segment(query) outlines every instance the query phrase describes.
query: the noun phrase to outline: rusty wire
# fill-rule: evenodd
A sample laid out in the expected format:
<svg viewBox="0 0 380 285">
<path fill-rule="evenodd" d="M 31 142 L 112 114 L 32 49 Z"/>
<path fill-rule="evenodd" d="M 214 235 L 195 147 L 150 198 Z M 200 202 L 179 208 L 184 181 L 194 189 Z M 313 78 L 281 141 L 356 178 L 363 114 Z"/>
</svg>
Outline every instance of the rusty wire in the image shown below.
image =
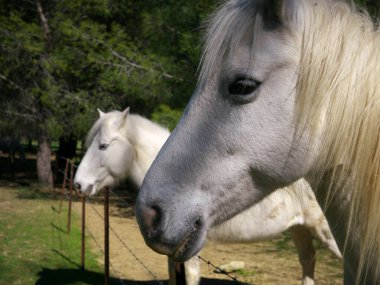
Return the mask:
<svg viewBox="0 0 380 285">
<path fill-rule="evenodd" d="M 140 264 L 154 279 L 158 284 L 164 285 L 150 269 L 146 266 L 130 248 L 122 239 L 117 233 L 111 225 L 109 227 L 112 232 L 117 238 L 119 241 L 130 253 Z M 94 207 L 92 202 L 88 201 L 90 202 L 88 202 L 94 211 L 99 217 L 100 219 L 104 219 L 104 216 L 101 215 L 98 210 Z"/>
<path fill-rule="evenodd" d="M 111 225 L 108 226 L 119 241 L 128 251 L 140 264 L 154 279 L 159 285 L 164 285 L 157 277 L 138 257 L 132 250 L 131 248 L 127 246 L 125 242 L 122 239 L 117 233 Z M 215 269 L 217 272 L 226 276 L 235 282 L 244 285 L 249 285 L 246 283 L 242 283 L 238 280 L 237 275 L 233 276 L 212 263 L 211 261 L 205 259 L 199 255 L 197 255 L 198 259 Z M 133 206 L 130 203 L 110 189 L 109 190 L 115 197 L 125 205 L 129 207 Z M 94 206 L 93 202 L 87 197 L 86 201 L 91 207 L 100 219 L 104 220 L 104 216 L 101 215 Z M 104 256 L 104 252 L 99 244 L 93 235 L 89 230 L 86 225 L 86 230 L 90 235 L 90 236 L 101 251 Z M 126 285 L 125 284 L 122 279 L 120 279 L 118 272 L 110 262 L 111 267 L 118 277 L 117 277 L 122 285 Z M 76 190 L 76 192 L 79 197 L 83 197 L 83 195 L 80 195 Z M 79 167 L 73 163 L 74 168 Z M 61 173 L 65 174 L 64 172 L 58 169 Z M 67 188 L 65 192 L 67 196 Z M 68 159 L 68 158 L 61 157 L 61 158 Z M 70 183 L 70 178 L 69 181 Z"/>
</svg>

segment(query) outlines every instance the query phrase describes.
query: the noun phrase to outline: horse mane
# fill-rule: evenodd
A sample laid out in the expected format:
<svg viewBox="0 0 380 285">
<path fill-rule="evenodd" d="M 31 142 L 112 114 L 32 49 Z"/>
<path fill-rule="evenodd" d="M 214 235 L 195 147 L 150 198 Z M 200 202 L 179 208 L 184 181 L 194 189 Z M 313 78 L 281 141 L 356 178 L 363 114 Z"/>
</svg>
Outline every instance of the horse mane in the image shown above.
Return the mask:
<svg viewBox="0 0 380 285">
<path fill-rule="evenodd" d="M 320 181 L 329 167 L 333 169 L 332 181 L 340 180 L 344 185 L 339 186 L 339 191 L 330 186 L 328 196 L 335 196 L 342 201 L 349 198 L 349 219 L 348 230 L 351 236 L 351 241 L 346 240 L 346 246 L 350 246 L 349 242 L 358 242 L 359 249 L 358 280 L 372 270 L 375 275 L 376 281 L 380 279 L 379 255 L 380 251 L 380 221 L 378 215 L 380 200 L 380 91 L 380 33 L 366 12 L 359 13 L 356 8 L 341 1 L 326 1 L 318 1 L 319 5 L 307 10 L 305 28 L 302 40 L 301 60 L 299 68 L 299 78 L 297 86 L 297 101 L 299 124 L 311 126 L 314 135 L 322 138 L 320 142 L 321 155 L 317 163 L 319 167 L 315 178 Z"/>
<path fill-rule="evenodd" d="M 345 183 L 336 192 L 330 184 L 329 197 L 336 195 L 340 199 L 349 200 L 349 235 L 358 240 L 359 252 L 358 279 L 364 276 L 371 271 L 375 280 L 380 280 L 380 221 L 378 215 L 380 200 L 380 79 L 380 32 L 366 12 L 360 10 L 351 3 L 340 0 L 322 0 L 318 1 L 300 0 L 298 4 L 304 15 L 304 28 L 299 31 L 301 39 L 299 73 L 296 89 L 296 106 L 298 113 L 298 130 L 302 132 L 306 125 L 311 129 L 315 139 L 322 138 L 320 142 L 321 155 L 317 163 L 319 167 L 315 174 L 315 179 L 321 181 L 325 172 L 332 168 L 334 177 Z M 258 44 L 261 30 L 268 24 L 268 5 L 274 1 L 230 0 L 217 9 L 210 19 L 202 56 L 199 83 L 201 87 L 209 78 L 213 78 L 219 74 L 226 58 L 234 54 L 242 40 Z M 254 45 L 252 51 L 250 66 L 254 64 Z M 269 28 L 279 25 L 273 18 L 273 22 Z"/>
</svg>

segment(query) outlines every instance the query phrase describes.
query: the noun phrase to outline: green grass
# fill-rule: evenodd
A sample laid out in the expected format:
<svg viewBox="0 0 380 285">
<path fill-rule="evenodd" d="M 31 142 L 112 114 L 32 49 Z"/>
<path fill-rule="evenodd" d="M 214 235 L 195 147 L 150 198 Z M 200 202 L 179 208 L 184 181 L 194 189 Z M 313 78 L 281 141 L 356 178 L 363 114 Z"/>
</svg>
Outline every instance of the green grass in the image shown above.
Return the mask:
<svg viewBox="0 0 380 285">
<path fill-rule="evenodd" d="M 238 275 L 245 277 L 258 275 L 257 274 L 257 272 L 253 271 L 252 271 L 241 269 L 238 270 L 234 272 L 237 276 Z"/>
<path fill-rule="evenodd" d="M 67 284 L 103 284 L 103 271 L 96 262 L 96 256 L 88 250 L 89 246 L 87 242 L 86 261 L 86 271 L 80 270 L 80 246 L 81 242 L 79 224 L 79 218 L 74 212 L 70 236 L 66 232 L 67 212 L 64 206 L 61 213 L 56 210 L 59 206 L 59 202 L 46 199 L 50 194 L 39 191 L 33 187 L 28 188 L 14 187 L 0 187 L 0 285 L 18 284 L 22 285 L 35 284 L 50 284 L 54 285 Z"/>
</svg>

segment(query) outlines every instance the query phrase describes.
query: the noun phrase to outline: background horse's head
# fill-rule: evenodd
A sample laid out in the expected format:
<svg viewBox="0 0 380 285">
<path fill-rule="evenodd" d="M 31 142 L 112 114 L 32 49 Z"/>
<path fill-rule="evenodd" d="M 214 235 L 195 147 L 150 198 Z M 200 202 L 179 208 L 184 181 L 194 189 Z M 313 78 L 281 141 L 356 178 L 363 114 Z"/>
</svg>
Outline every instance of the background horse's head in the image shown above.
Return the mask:
<svg viewBox="0 0 380 285">
<path fill-rule="evenodd" d="M 77 170 L 74 181 L 76 189 L 82 193 L 88 195 L 94 195 L 100 190 L 105 187 L 111 187 L 127 177 L 130 168 L 135 158 L 135 152 L 133 146 L 129 141 L 126 134 L 127 130 L 127 123 L 129 111 L 129 107 L 124 112 L 114 111 L 105 114 L 98 109 L 100 117 L 89 132 L 86 143 L 88 147 L 87 151 L 80 164 Z"/>
</svg>

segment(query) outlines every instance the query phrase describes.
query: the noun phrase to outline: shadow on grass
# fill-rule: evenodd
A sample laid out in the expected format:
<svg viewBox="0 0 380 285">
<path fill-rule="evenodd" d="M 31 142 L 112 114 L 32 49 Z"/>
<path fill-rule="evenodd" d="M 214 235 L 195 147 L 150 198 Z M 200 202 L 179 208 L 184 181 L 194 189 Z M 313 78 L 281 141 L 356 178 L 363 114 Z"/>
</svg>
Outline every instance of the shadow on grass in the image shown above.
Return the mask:
<svg viewBox="0 0 380 285">
<path fill-rule="evenodd" d="M 64 285 L 81 283 L 85 284 L 98 285 L 104 285 L 104 276 L 102 273 L 90 271 L 83 271 L 79 269 L 53 269 L 43 268 L 38 274 L 39 278 L 35 284 L 36 285 L 52 285 L 50 284 L 59 285 Z M 137 285 L 141 284 L 148 285 L 153 285 L 158 283 L 154 281 L 134 281 L 122 280 L 123 283 L 127 285 Z M 120 280 L 115 278 L 110 278 L 109 284 L 113 285 L 120 284 Z M 167 281 L 162 283 L 167 284 Z"/>
<path fill-rule="evenodd" d="M 32 185 L 28 186 L 30 187 L 19 187 L 19 192 L 17 196 L 18 199 L 23 199 L 34 200 L 38 199 L 39 200 L 51 200 L 52 196 L 52 192 L 42 188 L 40 185 L 36 184 Z"/>
<path fill-rule="evenodd" d="M 83 271 L 79 269 L 53 269 L 43 268 L 38 274 L 39 278 L 35 284 L 36 285 L 64 285 L 75 284 L 79 282 L 84 284 L 99 285 L 104 285 L 104 276 L 102 273 L 90 271 Z M 109 281 L 110 285 L 122 284 L 129 285 L 147 285 L 168 284 L 167 280 L 153 281 L 120 280 L 116 278 L 111 277 Z M 200 285 L 232 285 L 243 284 L 232 281 L 215 279 L 211 279 L 203 278 Z"/>
<path fill-rule="evenodd" d="M 104 274 L 99 272 L 89 271 L 80 269 L 80 265 L 69 258 L 60 252 L 53 249 L 53 252 L 58 255 L 76 268 L 57 269 L 53 269 L 43 268 L 38 274 L 39 278 L 35 284 L 36 285 L 63 285 L 76 284 L 80 282 L 82 284 L 101 285 L 105 284 L 104 279 Z M 141 281 L 120 279 L 112 277 L 110 277 L 109 282 L 110 285 L 118 285 L 122 284 L 127 285 L 168 285 L 168 280 L 162 280 L 156 281 L 157 280 Z M 226 280 L 202 278 L 200 284 L 201 285 L 238 285 L 243 283 L 238 282 L 231 280 Z"/>
</svg>

